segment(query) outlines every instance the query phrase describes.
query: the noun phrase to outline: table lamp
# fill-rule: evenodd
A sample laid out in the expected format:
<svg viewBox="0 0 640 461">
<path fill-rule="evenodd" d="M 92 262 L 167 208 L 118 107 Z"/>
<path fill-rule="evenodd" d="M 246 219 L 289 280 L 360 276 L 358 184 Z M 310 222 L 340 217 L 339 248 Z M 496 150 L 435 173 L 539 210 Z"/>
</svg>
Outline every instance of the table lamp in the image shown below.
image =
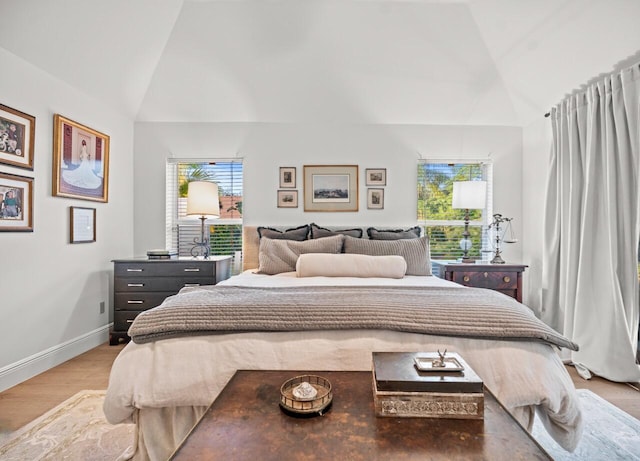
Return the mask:
<svg viewBox="0 0 640 461">
<path fill-rule="evenodd" d="M 188 194 L 186 216 L 197 216 L 201 221 L 201 239 L 194 238 L 194 246 L 191 250 L 192 256 L 196 257 L 201 254 L 204 259 L 208 259 L 210 251 L 208 235 L 205 232 L 205 220 L 212 218 L 219 218 L 220 214 L 218 191 L 218 184 L 207 181 L 193 181 L 188 184 Z"/>
<path fill-rule="evenodd" d="M 472 241 L 470 240 L 469 225 L 469 209 L 484 209 L 486 204 L 486 181 L 459 181 L 453 183 L 452 206 L 453 209 L 465 209 L 465 215 L 464 220 L 465 224 L 463 236 L 460 242 L 460 247 L 463 251 L 461 262 L 466 263 L 475 261 L 467 255 L 472 246 Z"/>
</svg>

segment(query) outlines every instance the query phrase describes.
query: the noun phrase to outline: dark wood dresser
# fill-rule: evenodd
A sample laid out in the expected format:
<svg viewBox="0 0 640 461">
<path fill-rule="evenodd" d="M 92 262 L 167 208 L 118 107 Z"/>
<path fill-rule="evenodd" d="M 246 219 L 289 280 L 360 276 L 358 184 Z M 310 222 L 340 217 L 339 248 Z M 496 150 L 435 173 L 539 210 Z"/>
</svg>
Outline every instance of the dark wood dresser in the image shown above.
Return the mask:
<svg viewBox="0 0 640 461">
<path fill-rule="evenodd" d="M 522 302 L 522 274 L 528 266 L 519 264 L 475 264 L 454 263 L 443 265 L 441 269 L 445 279 L 467 286 L 481 288 L 487 288 L 501 292 L 516 299 L 517 301 Z"/>
<path fill-rule="evenodd" d="M 120 339 L 129 340 L 127 332 L 130 325 L 139 313 L 161 304 L 166 297 L 176 294 L 182 288 L 188 286 L 214 285 L 230 276 L 231 256 L 213 256 L 208 259 L 169 259 L 165 260 L 151 259 L 134 259 L 114 260 L 114 274 L 113 327 L 110 333 L 110 345 L 116 345 Z"/>
</svg>

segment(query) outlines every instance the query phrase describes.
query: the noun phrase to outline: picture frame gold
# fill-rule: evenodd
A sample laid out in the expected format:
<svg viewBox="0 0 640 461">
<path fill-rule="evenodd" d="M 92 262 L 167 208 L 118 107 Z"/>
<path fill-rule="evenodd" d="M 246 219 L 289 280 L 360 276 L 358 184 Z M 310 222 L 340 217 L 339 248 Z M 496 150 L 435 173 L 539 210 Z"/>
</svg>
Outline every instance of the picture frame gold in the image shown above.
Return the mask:
<svg viewBox="0 0 640 461">
<path fill-rule="evenodd" d="M 7 106 L 0 104 L 0 163 L 22 168 L 30 170 L 34 169 L 34 159 L 35 125 L 36 121 L 35 117 Z"/>
<path fill-rule="evenodd" d="M 278 208 L 298 208 L 298 190 L 277 190 L 277 204 Z"/>
<path fill-rule="evenodd" d="M 71 206 L 70 209 L 70 243 L 74 244 L 79 243 L 91 243 L 96 241 L 96 208 L 79 207 Z"/>
<path fill-rule="evenodd" d="M 304 183 L 304 211 L 333 212 L 353 212 L 358 211 L 359 200 L 358 195 L 358 165 L 305 165 L 303 169 Z"/>
<path fill-rule="evenodd" d="M 33 202 L 33 178 L 5 173 L 0 172 L 0 232 L 33 232 Z"/>
<path fill-rule="evenodd" d="M 110 136 L 74 121 L 59 114 L 54 114 L 53 155 L 53 195 L 108 203 L 109 154 Z"/>
</svg>

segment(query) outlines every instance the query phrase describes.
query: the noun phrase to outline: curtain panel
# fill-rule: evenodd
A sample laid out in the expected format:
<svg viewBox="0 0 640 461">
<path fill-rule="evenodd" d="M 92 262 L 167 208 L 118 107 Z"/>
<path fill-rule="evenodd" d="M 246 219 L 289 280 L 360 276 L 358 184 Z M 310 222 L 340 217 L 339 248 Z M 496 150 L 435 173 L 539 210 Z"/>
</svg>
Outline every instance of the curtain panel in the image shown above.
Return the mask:
<svg viewBox="0 0 640 461">
<path fill-rule="evenodd" d="M 545 212 L 543 265 L 542 320 L 579 344 L 581 350 L 571 353 L 571 359 L 581 376 L 589 378 L 591 373 L 618 382 L 640 382 L 640 368 L 636 362 L 639 315 L 638 259 L 640 190 L 638 175 L 640 171 L 640 63 L 601 79 L 568 97 L 551 110 L 551 118 L 553 135 Z"/>
</svg>

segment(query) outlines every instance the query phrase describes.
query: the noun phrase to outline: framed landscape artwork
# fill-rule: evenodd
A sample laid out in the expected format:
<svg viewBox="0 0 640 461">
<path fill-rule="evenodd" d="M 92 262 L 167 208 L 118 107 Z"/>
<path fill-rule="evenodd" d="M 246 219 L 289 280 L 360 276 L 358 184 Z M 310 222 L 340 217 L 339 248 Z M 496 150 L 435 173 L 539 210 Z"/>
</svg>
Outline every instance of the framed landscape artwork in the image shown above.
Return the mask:
<svg viewBox="0 0 640 461">
<path fill-rule="evenodd" d="M 0 173 L 0 231 L 15 232 L 33 232 L 33 178 L 25 177 L 4 173 Z"/>
<path fill-rule="evenodd" d="M 35 130 L 35 117 L 11 108 L 0 104 L 0 163 L 6 164 L 31 170 L 33 169 Z"/>
<path fill-rule="evenodd" d="M 358 211 L 358 165 L 309 165 L 304 167 L 304 211 L 338 212 L 343 211 Z"/>
<path fill-rule="evenodd" d="M 109 136 L 55 113 L 54 118 L 53 187 L 53 195 L 102 202 L 108 202 L 109 150 Z"/>
<path fill-rule="evenodd" d="M 375 169 L 365 169 L 365 186 L 386 186 L 386 168 L 379 168 Z"/>
<path fill-rule="evenodd" d="M 298 208 L 298 191 L 296 190 L 293 191 L 289 190 L 278 190 L 278 202 L 277 204 L 278 208 Z"/>
</svg>

